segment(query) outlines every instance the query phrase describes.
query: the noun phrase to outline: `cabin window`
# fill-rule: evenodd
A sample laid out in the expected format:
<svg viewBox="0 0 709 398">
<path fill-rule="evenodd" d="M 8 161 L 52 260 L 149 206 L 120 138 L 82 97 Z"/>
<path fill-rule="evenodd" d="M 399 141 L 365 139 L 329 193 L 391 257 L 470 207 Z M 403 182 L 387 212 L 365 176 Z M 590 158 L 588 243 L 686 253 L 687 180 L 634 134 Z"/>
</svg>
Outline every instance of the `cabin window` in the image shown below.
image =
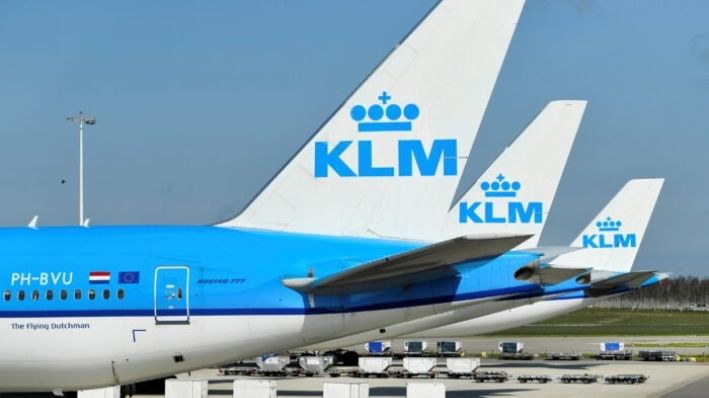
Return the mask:
<svg viewBox="0 0 709 398">
<path fill-rule="evenodd" d="M 31 295 L 32 301 L 38 301 L 39 299 L 40 294 L 38 290 L 33 290 Z"/>
<path fill-rule="evenodd" d="M 102 295 L 104 300 L 108 300 L 110 297 L 110 290 L 108 289 L 104 289 L 102 293 Z"/>
<path fill-rule="evenodd" d="M 178 288 L 177 292 L 177 296 L 178 300 L 181 300 L 183 297 L 183 293 L 182 288 Z"/>
<path fill-rule="evenodd" d="M 68 292 L 66 290 L 62 289 L 60 292 L 60 298 L 62 301 L 66 300 L 68 296 Z"/>
<path fill-rule="evenodd" d="M 90 300 L 94 300 L 96 297 L 96 291 L 93 289 L 89 289 L 88 292 L 88 299 Z"/>
<path fill-rule="evenodd" d="M 12 295 L 10 291 L 11 290 L 5 290 L 3 295 L 4 301 L 10 301 Z"/>
<path fill-rule="evenodd" d="M 47 290 L 46 293 L 46 298 L 49 302 L 50 301 L 53 299 L 53 291 L 51 290 Z"/>
<path fill-rule="evenodd" d="M 123 300 L 125 296 L 125 293 L 123 289 L 118 289 L 116 294 L 118 299 L 121 300 Z"/>
<path fill-rule="evenodd" d="M 82 291 L 79 289 L 75 289 L 74 295 L 74 299 L 76 300 L 80 300 L 82 296 Z"/>
<path fill-rule="evenodd" d="M 25 294 L 24 290 L 19 290 L 17 294 L 17 298 L 19 301 L 23 301 L 25 298 Z"/>
</svg>

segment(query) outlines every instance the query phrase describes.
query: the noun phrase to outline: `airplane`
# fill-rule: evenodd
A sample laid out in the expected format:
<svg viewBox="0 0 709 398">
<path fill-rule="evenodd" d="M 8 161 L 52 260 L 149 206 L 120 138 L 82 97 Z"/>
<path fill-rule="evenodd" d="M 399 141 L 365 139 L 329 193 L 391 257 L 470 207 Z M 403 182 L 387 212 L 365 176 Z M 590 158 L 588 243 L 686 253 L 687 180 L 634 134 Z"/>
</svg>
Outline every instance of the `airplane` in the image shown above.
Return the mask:
<svg viewBox="0 0 709 398">
<path fill-rule="evenodd" d="M 524 1 L 444 0 L 404 39 L 237 217 L 211 226 L 37 227 L 0 229 L 1 274 L 0 331 L 0 392 L 62 392 L 138 382 L 341 337 L 397 322 L 405 322 L 492 299 L 539 292 L 540 284 L 514 279 L 515 270 L 538 261 L 540 254 L 515 250 L 530 234 L 463 235 L 439 240 L 441 217 L 429 211 L 449 206 L 491 94 Z"/>
<path fill-rule="evenodd" d="M 519 298 L 503 297 L 496 301 L 483 303 L 381 328 L 302 348 L 318 351 L 351 346 L 365 342 L 390 338 L 445 338 L 485 334 L 538 322 L 580 309 L 609 298 L 618 296 L 634 289 L 650 286 L 665 278 L 666 274 L 653 271 L 630 272 L 665 179 L 631 179 L 584 229 L 568 247 L 581 249 L 568 251 L 562 248 L 548 248 L 553 252 L 558 250 L 558 255 L 553 255 L 545 260 L 556 274 L 559 267 L 571 269 L 569 274 L 559 273 L 564 280 L 556 281 L 545 287 L 543 295 L 523 295 Z M 531 239 L 521 244 L 517 249 L 524 250 L 544 251 L 544 248 L 527 248 Z M 530 142 L 538 142 L 538 138 L 526 131 L 519 138 L 529 135 Z M 469 198 L 477 187 L 473 186 L 461 199 Z M 521 149 L 514 143 L 506 150 L 514 152 Z M 532 175 L 539 175 L 538 171 L 533 168 L 526 171 Z M 455 323 L 451 321 L 466 316 L 470 319 Z M 584 267 L 590 267 L 588 272 L 576 272 Z M 496 168 L 497 160 L 488 170 Z"/>
<path fill-rule="evenodd" d="M 608 204 L 593 219 L 570 245 L 583 249 L 561 255 L 549 262 L 557 266 L 575 267 L 584 264 L 595 264 L 586 281 L 590 288 L 551 297 L 546 300 L 431 330 L 417 332 L 415 337 L 426 338 L 462 336 L 490 333 L 538 322 L 587 307 L 601 301 L 624 294 L 629 290 L 651 286 L 666 278 L 668 274 L 654 271 L 631 271 L 664 181 L 660 179 L 637 179 L 628 181 Z"/>
<path fill-rule="evenodd" d="M 537 243 L 547 220 L 561 178 L 587 105 L 586 101 L 559 100 L 548 103 L 537 116 L 487 168 L 475 182 L 453 205 L 439 209 L 441 222 L 432 230 L 440 240 L 462 235 L 501 234 L 526 234 L 532 236 L 515 249 L 548 254 L 548 248 L 537 248 Z M 548 289 L 544 294 L 524 295 L 513 300 L 508 297 L 490 300 L 432 316 L 376 329 L 303 348 L 307 350 L 322 350 L 350 346 L 368 341 L 399 336 L 477 318 L 544 299 L 553 291 Z M 563 279 L 569 279 L 584 273 L 590 265 L 577 264 L 576 271 L 564 272 L 564 268 L 551 271 Z"/>
</svg>

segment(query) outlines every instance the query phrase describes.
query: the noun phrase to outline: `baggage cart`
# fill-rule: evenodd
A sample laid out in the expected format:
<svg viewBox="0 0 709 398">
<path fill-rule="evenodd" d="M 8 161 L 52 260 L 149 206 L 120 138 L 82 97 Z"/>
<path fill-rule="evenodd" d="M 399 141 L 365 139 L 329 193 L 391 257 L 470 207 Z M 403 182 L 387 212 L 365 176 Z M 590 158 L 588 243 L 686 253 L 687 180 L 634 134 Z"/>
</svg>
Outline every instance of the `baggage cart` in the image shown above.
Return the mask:
<svg viewBox="0 0 709 398">
<path fill-rule="evenodd" d="M 505 382 L 509 380 L 510 376 L 509 374 L 503 371 L 481 371 L 479 372 L 475 372 L 474 376 L 474 380 L 478 383 L 491 382 L 501 383 Z"/>
<path fill-rule="evenodd" d="M 517 381 L 524 384 L 527 383 L 536 383 L 545 384 L 550 382 L 553 380 L 551 376 L 545 375 L 521 375 L 517 377 Z"/>
<path fill-rule="evenodd" d="M 596 375 L 584 374 L 568 374 L 561 376 L 560 381 L 565 384 L 576 383 L 589 384 L 598 382 L 600 376 Z"/>
<path fill-rule="evenodd" d="M 613 375 L 605 377 L 605 382 L 608 384 L 641 384 L 645 382 L 649 377 L 645 375 L 639 374 L 622 374 L 618 375 Z"/>
</svg>

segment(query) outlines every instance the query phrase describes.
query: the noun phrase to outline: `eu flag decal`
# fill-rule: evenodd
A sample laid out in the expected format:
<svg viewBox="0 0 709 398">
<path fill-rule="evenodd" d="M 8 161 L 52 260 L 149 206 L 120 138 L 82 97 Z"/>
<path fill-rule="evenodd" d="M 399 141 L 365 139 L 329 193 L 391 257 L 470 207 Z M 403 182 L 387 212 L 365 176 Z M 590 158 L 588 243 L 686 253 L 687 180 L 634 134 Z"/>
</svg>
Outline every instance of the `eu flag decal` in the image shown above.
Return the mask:
<svg viewBox="0 0 709 398">
<path fill-rule="evenodd" d="M 137 271 L 132 271 L 128 272 L 119 272 L 118 278 L 118 282 L 121 284 L 135 284 L 139 283 L 140 277 L 140 273 Z"/>
</svg>

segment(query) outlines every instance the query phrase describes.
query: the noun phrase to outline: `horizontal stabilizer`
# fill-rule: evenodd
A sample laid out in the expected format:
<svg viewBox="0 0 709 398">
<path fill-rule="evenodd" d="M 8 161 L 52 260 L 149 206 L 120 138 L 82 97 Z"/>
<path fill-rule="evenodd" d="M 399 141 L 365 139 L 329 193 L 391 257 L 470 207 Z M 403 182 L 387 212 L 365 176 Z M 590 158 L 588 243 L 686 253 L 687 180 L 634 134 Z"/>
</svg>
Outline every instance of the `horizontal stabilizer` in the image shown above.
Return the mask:
<svg viewBox="0 0 709 398">
<path fill-rule="evenodd" d="M 591 283 L 591 289 L 598 291 L 612 290 L 623 287 L 632 289 L 640 287 L 645 282 L 657 274 L 653 271 L 636 271 L 632 272 L 629 272 Z"/>
<path fill-rule="evenodd" d="M 293 288 L 302 292 L 326 294 L 340 294 L 377 288 L 401 286 L 416 282 L 421 274 L 444 270 L 447 267 L 464 262 L 494 257 L 504 254 L 531 237 L 530 235 L 515 235 L 501 236 L 464 236 L 437 243 L 392 256 L 369 262 L 321 279 L 301 278 L 283 280 L 284 285 Z"/>
<path fill-rule="evenodd" d="M 562 282 L 579 276 L 588 272 L 591 269 L 585 268 L 566 268 L 546 267 L 544 268 L 540 268 L 538 273 L 540 281 L 543 285 L 550 285 L 557 284 Z"/>
<path fill-rule="evenodd" d="M 539 266 L 539 262 L 533 265 L 526 265 L 515 272 L 515 279 L 537 283 L 544 285 L 552 285 L 560 283 L 570 279 L 575 278 L 587 273 L 592 269 L 588 268 L 569 268 L 565 267 L 561 268 L 546 266 Z"/>
<path fill-rule="evenodd" d="M 529 249 L 524 249 L 525 252 L 529 252 L 536 253 L 540 255 L 539 261 L 542 263 L 546 263 L 554 259 L 559 256 L 576 251 L 581 250 L 581 247 L 559 246 L 546 246 L 544 247 L 540 247 Z"/>
</svg>

